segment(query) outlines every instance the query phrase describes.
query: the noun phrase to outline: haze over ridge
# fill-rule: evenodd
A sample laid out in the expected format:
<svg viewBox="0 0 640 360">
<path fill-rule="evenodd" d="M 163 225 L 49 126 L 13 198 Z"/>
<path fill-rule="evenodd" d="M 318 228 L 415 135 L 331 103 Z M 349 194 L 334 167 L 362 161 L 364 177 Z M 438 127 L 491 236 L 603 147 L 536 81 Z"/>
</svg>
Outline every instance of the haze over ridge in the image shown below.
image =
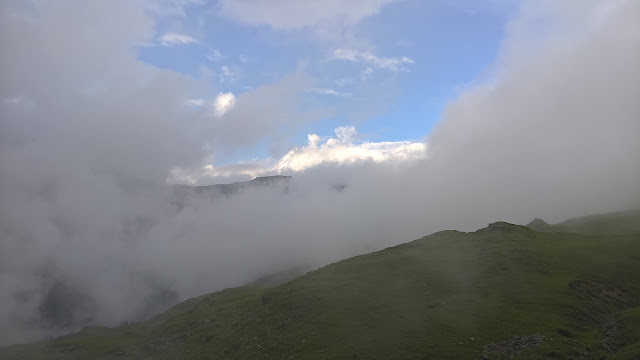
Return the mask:
<svg viewBox="0 0 640 360">
<path fill-rule="evenodd" d="M 299 265 L 317 266 L 352 255 L 411 240 L 441 229 L 474 230 L 498 219 L 523 224 L 539 216 L 551 222 L 589 213 L 640 208 L 640 39 L 640 3 L 632 1 L 539 2 L 526 0 L 506 28 L 506 34 L 490 80 L 469 86 L 449 103 L 432 133 L 421 135 L 428 146 L 427 158 L 392 162 L 357 162 L 349 166 L 320 165 L 295 174 L 287 191 L 251 190 L 214 201 L 195 199 L 179 210 L 164 183 L 173 168 L 200 169 L 210 150 L 229 151 L 259 142 L 282 128 L 313 119 L 315 115 L 298 113 L 299 97 L 313 80 L 302 66 L 274 83 L 240 96 L 233 109 L 215 120 L 207 112 L 186 110 L 183 100 L 203 87 L 201 80 L 140 62 L 132 44 L 148 42 L 152 38 L 155 18 L 146 2 L 44 2 L 31 9 L 11 0 L 2 4 L 0 27 L 0 197 L 0 322 L 0 344 L 20 342 L 62 333 L 85 321 L 107 325 L 144 317 L 173 301 L 250 281 L 260 276 Z M 69 306 L 69 324 L 46 317 L 42 307 L 56 290 L 79 301 Z M 349 184 L 342 192 L 332 190 L 334 184 Z"/>
</svg>

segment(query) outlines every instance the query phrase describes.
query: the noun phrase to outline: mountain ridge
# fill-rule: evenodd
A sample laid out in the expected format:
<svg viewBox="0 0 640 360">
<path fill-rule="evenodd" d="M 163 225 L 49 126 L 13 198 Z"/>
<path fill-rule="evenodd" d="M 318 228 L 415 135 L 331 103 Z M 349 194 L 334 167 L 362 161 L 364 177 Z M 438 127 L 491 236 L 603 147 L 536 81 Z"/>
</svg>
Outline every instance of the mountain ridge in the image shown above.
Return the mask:
<svg viewBox="0 0 640 360">
<path fill-rule="evenodd" d="M 546 232 L 557 232 L 578 233 L 594 235 L 609 235 L 640 234 L 640 209 L 635 210 L 631 210 L 608 213 L 594 214 L 580 217 L 572 218 L 556 224 L 550 224 L 539 218 L 536 218 L 526 225 L 527 227 L 537 231 Z"/>
</svg>

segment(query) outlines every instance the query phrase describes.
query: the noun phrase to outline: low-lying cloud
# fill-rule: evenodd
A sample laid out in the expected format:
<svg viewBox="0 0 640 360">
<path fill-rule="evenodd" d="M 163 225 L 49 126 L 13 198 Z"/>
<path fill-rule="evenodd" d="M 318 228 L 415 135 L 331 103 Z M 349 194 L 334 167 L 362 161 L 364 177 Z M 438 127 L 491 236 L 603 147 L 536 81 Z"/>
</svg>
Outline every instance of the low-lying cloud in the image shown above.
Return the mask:
<svg viewBox="0 0 640 360">
<path fill-rule="evenodd" d="M 0 268 L 0 344 L 22 342 L 63 333 L 86 323 L 114 325 L 124 320 L 137 320 L 187 297 L 245 283 L 262 275 L 298 266 L 315 266 L 409 240 L 446 228 L 472 230 L 496 219 L 522 223 L 537 216 L 552 221 L 588 213 L 640 207 L 640 42 L 640 3 L 629 1 L 598 2 L 526 2 L 510 27 L 491 82 L 467 90 L 448 105 L 439 124 L 427 138 L 428 158 L 409 161 L 357 161 L 347 167 L 324 162 L 297 173 L 285 193 L 279 188 L 248 189 L 230 197 L 190 199 L 179 204 L 171 187 L 163 183 L 173 168 L 198 169 L 212 151 L 232 151 L 269 138 L 312 117 L 299 116 L 297 96 L 311 87 L 309 77 L 299 70 L 275 84 L 238 96 L 234 106 L 219 118 L 185 107 L 184 97 L 199 88 L 196 80 L 139 62 L 131 44 L 148 42 L 153 36 L 154 19 L 136 2 L 45 2 L 33 10 L 5 1 L 0 12 L 0 78 Z M 321 154 L 323 146 L 332 151 L 349 143 L 321 144 L 313 137 L 302 153 Z M 536 45 L 526 47 L 521 41 L 530 38 L 535 30 Z"/>
</svg>

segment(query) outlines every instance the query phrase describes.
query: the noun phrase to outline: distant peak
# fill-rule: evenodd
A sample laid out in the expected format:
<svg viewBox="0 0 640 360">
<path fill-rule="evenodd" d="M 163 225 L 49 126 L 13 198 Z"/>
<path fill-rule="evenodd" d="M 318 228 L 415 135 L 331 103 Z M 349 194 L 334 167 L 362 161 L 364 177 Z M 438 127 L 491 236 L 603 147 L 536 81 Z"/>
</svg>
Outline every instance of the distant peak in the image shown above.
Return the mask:
<svg viewBox="0 0 640 360">
<path fill-rule="evenodd" d="M 535 218 L 535 219 L 526 225 L 526 227 L 536 230 L 537 229 L 542 229 L 550 227 L 551 225 L 539 218 Z"/>
<path fill-rule="evenodd" d="M 544 226 L 548 226 L 550 224 L 545 221 L 539 218 L 536 218 L 531 221 L 531 222 L 526 225 L 529 226 L 540 226 L 540 225 Z"/>
<path fill-rule="evenodd" d="M 491 223 L 490 223 L 487 228 L 481 230 L 500 231 L 516 231 L 525 230 L 530 231 L 530 229 L 526 227 L 521 225 L 517 225 L 502 221 Z"/>
</svg>

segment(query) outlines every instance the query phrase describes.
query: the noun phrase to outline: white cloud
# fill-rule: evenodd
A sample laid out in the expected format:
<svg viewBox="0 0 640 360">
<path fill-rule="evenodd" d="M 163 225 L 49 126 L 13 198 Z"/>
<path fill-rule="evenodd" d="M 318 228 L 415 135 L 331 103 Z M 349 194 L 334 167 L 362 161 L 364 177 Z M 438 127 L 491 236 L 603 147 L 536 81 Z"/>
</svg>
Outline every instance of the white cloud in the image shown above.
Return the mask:
<svg viewBox="0 0 640 360">
<path fill-rule="evenodd" d="M 236 75 L 226 66 L 221 66 L 220 71 L 220 72 L 218 75 L 220 82 L 220 83 L 224 83 L 226 79 L 231 78 L 231 79 Z"/>
<path fill-rule="evenodd" d="M 333 89 L 327 88 L 312 88 L 307 91 L 309 92 L 324 95 L 330 95 L 343 97 L 347 97 L 352 95 L 352 93 L 346 92 L 340 92 Z"/>
<path fill-rule="evenodd" d="M 214 101 L 214 112 L 217 117 L 221 117 L 228 111 L 234 107 L 236 102 L 236 96 L 230 92 L 225 93 L 219 93 Z"/>
<path fill-rule="evenodd" d="M 279 172 L 286 171 L 302 171 L 323 164 L 331 164 L 346 165 L 364 161 L 378 162 L 389 161 L 402 161 L 426 157 L 426 144 L 421 142 L 402 141 L 390 142 L 373 142 L 353 143 L 356 132 L 354 126 L 335 128 L 336 137 L 329 138 L 324 143 L 320 143 L 320 138 L 314 134 L 308 135 L 308 144 L 300 148 L 294 148 L 273 165 L 273 169 Z"/>
<path fill-rule="evenodd" d="M 312 121 L 322 116 L 322 112 L 303 109 L 299 106 L 301 100 L 300 96 L 313 84 L 311 78 L 303 72 L 294 72 L 271 84 L 258 87 L 250 91 L 243 92 L 237 99 L 234 109 L 224 115 L 224 121 L 216 122 L 212 131 L 212 136 L 217 146 L 226 149 L 235 149 L 247 146 L 252 146 L 267 139 L 271 141 L 277 138 L 282 139 L 287 133 L 296 128 L 302 123 Z"/>
<path fill-rule="evenodd" d="M 193 44 L 197 44 L 199 41 L 195 38 L 191 36 L 185 34 L 181 34 L 173 32 L 168 32 L 158 38 L 160 45 L 165 46 L 184 45 Z"/>
<path fill-rule="evenodd" d="M 245 162 L 241 162 L 219 166 L 215 166 L 210 164 L 202 167 L 196 171 L 187 170 L 179 168 L 173 169 L 170 173 L 170 182 L 194 185 L 215 183 L 225 183 L 250 179 L 266 174 L 272 163 L 271 158 L 267 158 Z"/>
<path fill-rule="evenodd" d="M 212 102 L 208 103 L 206 99 L 200 98 L 190 98 L 185 100 L 184 103 L 185 106 L 193 109 L 200 108 L 207 106 L 209 110 L 213 112 L 216 117 L 222 117 L 226 112 L 230 110 L 235 106 L 236 101 L 236 97 L 231 91 L 226 93 L 220 93 L 214 98 Z"/>
<path fill-rule="evenodd" d="M 214 49 L 207 55 L 207 59 L 208 59 L 215 62 L 219 62 L 226 57 L 220 53 L 222 52 L 218 51 L 220 50 Z"/>
<path fill-rule="evenodd" d="M 220 166 L 207 165 L 196 171 L 176 168 L 172 171 L 169 182 L 187 183 L 191 184 L 223 182 L 221 178 L 237 180 L 275 174 L 287 174 L 304 171 L 322 165 L 350 165 L 363 162 L 375 163 L 388 162 L 400 162 L 426 158 L 427 152 L 427 147 L 426 143 L 408 141 L 360 142 L 356 141 L 357 132 L 354 126 L 336 127 L 334 137 L 327 138 L 323 141 L 317 134 L 309 134 L 307 146 L 293 148 L 275 163 L 269 158 Z"/>
<path fill-rule="evenodd" d="M 269 161 L 271 159 L 265 159 L 265 160 L 253 162 L 242 162 L 219 167 L 215 167 L 212 165 L 207 165 L 202 168 L 204 175 L 211 178 L 218 177 L 234 177 L 239 175 L 244 176 L 252 177 L 252 178 L 257 176 L 264 172 L 264 171 L 261 165 L 264 163 Z"/>
<path fill-rule="evenodd" d="M 376 68 L 385 69 L 396 72 L 398 71 L 405 70 L 404 64 L 414 64 L 415 61 L 405 56 L 399 57 L 379 57 L 368 51 L 363 51 L 355 49 L 350 49 L 340 48 L 334 50 L 329 60 L 343 60 L 353 62 L 360 62 Z"/>
<path fill-rule="evenodd" d="M 291 29 L 316 26 L 316 25 L 330 23 L 334 25 L 337 21 L 344 25 L 354 25 L 365 17 L 377 14 L 383 6 L 397 0 L 327 0 L 323 1 L 309 0 L 220 0 L 220 14 L 239 22 L 251 25 L 268 25 L 277 29 Z"/>
<path fill-rule="evenodd" d="M 369 78 L 373 72 L 373 68 L 369 67 L 367 67 L 362 71 L 360 75 L 361 79 L 365 80 Z"/>
<path fill-rule="evenodd" d="M 356 49 L 339 48 L 334 50 L 327 60 L 334 61 L 339 60 L 357 63 L 361 63 L 366 66 L 361 75 L 362 78 L 368 78 L 376 69 L 385 69 L 394 72 L 408 71 L 407 65 L 414 64 L 414 60 L 405 56 L 397 57 L 379 57 L 368 51 L 364 51 Z"/>
</svg>

